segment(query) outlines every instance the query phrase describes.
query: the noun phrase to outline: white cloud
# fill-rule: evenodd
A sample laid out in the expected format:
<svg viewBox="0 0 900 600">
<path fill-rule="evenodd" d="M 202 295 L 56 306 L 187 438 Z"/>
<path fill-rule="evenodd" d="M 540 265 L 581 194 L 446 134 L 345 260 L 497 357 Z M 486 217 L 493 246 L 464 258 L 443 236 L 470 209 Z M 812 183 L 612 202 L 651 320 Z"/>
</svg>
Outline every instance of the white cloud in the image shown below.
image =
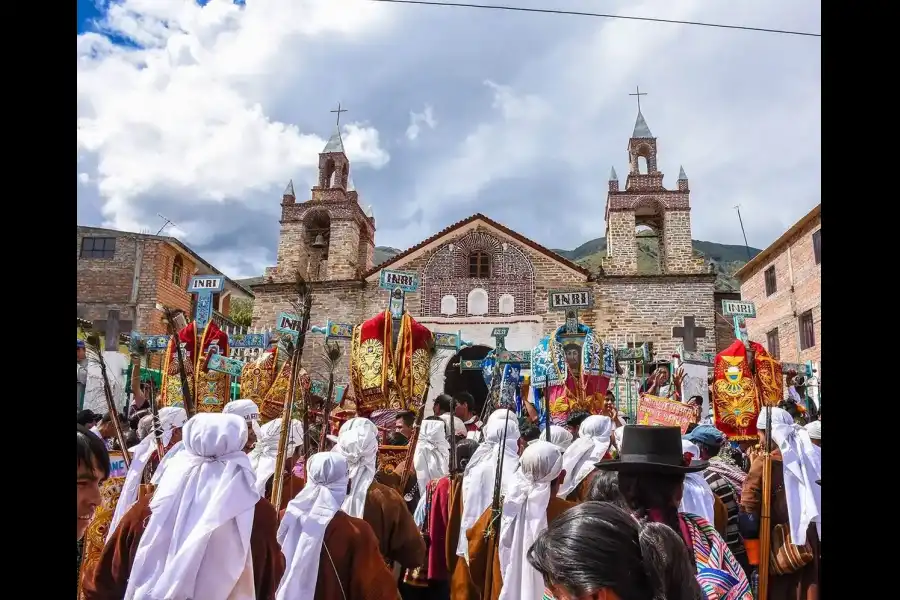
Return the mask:
<svg viewBox="0 0 900 600">
<path fill-rule="evenodd" d="M 141 197 L 163 191 L 212 207 L 229 197 L 251 204 L 255 194 L 283 186 L 288 178 L 310 179 L 326 139 L 270 117 L 265 107 L 286 72 L 305 70 L 303 48 L 334 36 L 357 40 L 390 27 L 389 15 L 376 3 L 348 0 L 337 3 L 326 0 L 255 0 L 242 7 L 228 0 L 212 0 L 203 7 L 192 0 L 122 0 L 111 4 L 101 27 L 102 33 L 132 40 L 140 49 L 113 45 L 106 36 L 90 33 L 78 37 L 77 82 L 77 142 L 79 155 L 87 153 L 96 161 L 96 178 L 105 225 L 134 230 L 141 228 L 147 210 L 137 210 Z M 381 168 L 389 162 L 389 154 L 380 144 L 378 130 L 369 125 L 350 123 L 343 127 L 345 148 L 355 167 Z"/>
<path fill-rule="evenodd" d="M 82 184 L 86 184 L 90 183 L 91 179 L 89 174 L 85 172 L 82 172 L 78 174 L 78 181 Z"/>
<path fill-rule="evenodd" d="M 429 129 L 433 130 L 436 126 L 437 122 L 433 114 L 433 106 L 426 105 L 422 113 L 410 112 L 410 123 L 406 131 L 406 136 L 408 140 L 413 141 L 417 139 L 420 134 L 423 125 Z"/>
</svg>

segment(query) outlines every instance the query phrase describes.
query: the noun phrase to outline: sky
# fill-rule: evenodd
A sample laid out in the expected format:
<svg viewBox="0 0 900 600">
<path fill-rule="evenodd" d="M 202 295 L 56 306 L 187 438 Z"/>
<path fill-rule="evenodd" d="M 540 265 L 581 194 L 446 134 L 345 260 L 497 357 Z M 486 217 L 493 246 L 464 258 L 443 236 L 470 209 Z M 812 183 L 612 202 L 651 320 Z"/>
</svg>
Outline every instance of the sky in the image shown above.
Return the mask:
<svg viewBox="0 0 900 600">
<path fill-rule="evenodd" d="M 658 145 L 658 165 L 673 190 L 681 165 L 690 179 L 693 239 L 732 244 L 744 243 L 734 206 L 740 205 L 749 245 L 764 248 L 821 201 L 821 38 L 634 21 L 346 0 L 78 0 L 77 71 L 77 223 L 156 234 L 167 218 L 175 224 L 165 228 L 232 278 L 257 276 L 275 263 L 282 190 L 293 179 L 299 202 L 308 199 L 322 149 L 335 128 L 335 107 L 342 104 L 342 134 L 361 205 L 371 205 L 376 219 L 376 244 L 404 249 L 479 211 L 547 247 L 569 249 L 605 234 L 604 214 L 610 168 L 615 167 L 623 186 L 628 165 L 627 146 L 637 112 L 634 90 L 640 85 L 642 111 Z M 821 32 L 821 2 L 766 0 L 483 0 L 491 3 Z"/>
</svg>

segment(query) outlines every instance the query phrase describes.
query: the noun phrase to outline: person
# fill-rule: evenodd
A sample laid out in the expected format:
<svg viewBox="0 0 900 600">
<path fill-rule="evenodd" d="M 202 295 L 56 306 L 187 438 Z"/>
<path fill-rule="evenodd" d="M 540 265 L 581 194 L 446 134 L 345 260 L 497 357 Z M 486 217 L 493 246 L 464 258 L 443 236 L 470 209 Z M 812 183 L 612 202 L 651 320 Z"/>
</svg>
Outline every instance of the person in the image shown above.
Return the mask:
<svg viewBox="0 0 900 600">
<path fill-rule="evenodd" d="M 448 435 L 453 431 L 457 438 L 461 439 L 466 437 L 467 430 L 463 422 L 460 418 L 450 414 L 448 411 L 440 415 L 440 419 L 444 421 Z"/>
<path fill-rule="evenodd" d="M 248 429 L 248 437 L 247 444 L 244 449 L 245 453 L 249 453 L 257 442 L 262 433 L 261 428 L 259 423 L 260 417 L 259 409 L 255 402 L 249 399 L 239 399 L 228 402 L 223 409 L 223 414 L 235 414 L 242 417 L 247 421 Z"/>
<path fill-rule="evenodd" d="M 107 412 L 102 416 L 97 424 L 91 428 L 92 433 L 93 433 L 102 439 L 108 451 L 113 448 L 113 443 L 116 433 L 112 413 Z"/>
<path fill-rule="evenodd" d="M 703 401 L 702 396 L 698 395 L 694 395 L 687 400 L 685 404 L 691 407 L 694 411 L 694 423 L 699 424 L 703 421 L 702 413 Z"/>
<path fill-rule="evenodd" d="M 812 444 L 818 447 L 821 447 L 821 420 L 817 420 L 811 422 L 804 426 L 804 428 L 809 436 Z"/>
<path fill-rule="evenodd" d="M 445 545 L 449 507 L 450 482 L 449 477 L 450 442 L 445 432 L 445 423 L 441 418 L 432 416 L 423 420 L 414 452 L 413 464 L 420 493 L 420 499 L 414 511 L 414 519 L 426 543 L 426 561 L 421 567 L 407 571 L 401 589 L 404 598 L 449 599 L 449 585 L 446 561 Z"/>
<path fill-rule="evenodd" d="M 449 414 L 451 412 L 452 404 L 452 397 L 445 393 L 443 393 L 436 397 L 433 403 L 433 412 L 435 416 L 441 416 L 445 414 Z"/>
<path fill-rule="evenodd" d="M 539 439 L 526 448 L 521 456 L 518 469 L 511 479 L 503 501 L 502 512 L 496 539 L 497 547 L 492 564 L 488 564 L 487 548 L 494 541 L 486 533 L 494 518 L 492 508 L 488 507 L 467 534 L 469 543 L 470 569 L 473 582 L 480 588 L 490 579 L 491 591 L 481 589 L 483 597 L 492 599 L 541 600 L 544 589 L 541 574 L 527 563 L 527 553 L 539 534 L 551 522 L 576 504 L 557 497 L 559 486 L 565 476 L 563 465 L 563 453 L 553 444 Z"/>
<path fill-rule="evenodd" d="M 703 475 L 703 472 L 685 473 L 682 497 L 679 507 L 680 512 L 698 515 L 714 525 L 721 536 L 725 535 L 725 526 L 720 527 L 716 512 L 716 497 Z M 695 444 L 682 438 L 682 451 L 684 456 L 700 457 L 701 453 Z M 727 523 L 727 515 L 722 519 Z M 724 504 L 720 510 L 725 511 Z"/>
<path fill-rule="evenodd" d="M 593 477 L 596 473 L 595 464 L 602 460 L 607 460 L 612 458 L 609 453 L 612 431 L 612 422 L 610 418 L 602 415 L 592 415 L 583 421 L 580 427 L 579 436 L 565 451 L 563 461 L 566 477 L 559 489 L 559 496 L 570 501 L 577 502 L 585 500 L 591 485 Z"/>
<path fill-rule="evenodd" d="M 87 379 L 87 370 L 88 362 L 86 356 L 85 342 L 81 339 L 77 339 L 77 408 L 80 412 L 83 406 Z"/>
<path fill-rule="evenodd" d="M 277 542 L 278 515 L 270 503 L 259 495 L 248 456 L 242 452 L 248 434 L 245 420 L 235 415 L 200 413 L 185 423 L 183 449 L 169 463 L 153 496 L 144 496 L 126 514 L 103 550 L 97 565 L 85 578 L 83 589 L 86 600 L 164 598 L 171 600 L 227 598 L 231 600 L 273 600 L 286 563 Z M 197 523 L 204 523 L 204 528 L 198 532 Z"/>
<path fill-rule="evenodd" d="M 455 600 L 464 600 L 477 597 L 477 590 L 472 583 L 467 562 L 457 555 L 460 539 L 461 530 L 462 508 L 462 486 L 463 478 L 459 475 L 465 472 L 467 467 L 479 446 L 478 442 L 472 439 L 458 440 L 456 451 L 457 457 L 457 471 L 449 477 L 449 507 L 446 530 L 446 541 L 444 545 L 444 551 L 447 571 L 450 582 L 450 599 Z M 431 527 L 431 531 L 437 531 L 436 527 Z"/>
<path fill-rule="evenodd" d="M 78 423 L 77 431 L 77 540 L 81 540 L 95 512 L 101 501 L 100 486 L 109 477 L 110 467 L 109 455 L 101 439 L 82 425 Z"/>
<path fill-rule="evenodd" d="M 705 600 L 703 593 L 692 575 L 693 568 L 688 551 L 675 532 L 664 524 L 637 521 L 625 510 L 606 502 L 587 502 L 570 509 L 550 523 L 539 535 L 527 555 L 531 567 L 540 573 L 550 593 L 559 600 L 593 599 L 620 600 Z"/>
<path fill-rule="evenodd" d="M 272 500 L 273 487 L 278 449 L 281 433 L 282 419 L 278 418 L 268 422 L 260 428 L 260 436 L 255 445 L 248 455 L 250 460 L 250 464 L 256 475 L 256 487 L 259 494 Z M 296 419 L 292 419 L 290 429 L 287 436 L 285 450 L 285 463 L 281 474 L 282 480 L 282 491 L 278 509 L 283 510 L 288 503 L 303 487 L 304 481 L 292 472 L 302 452 L 303 436 L 302 423 Z"/>
<path fill-rule="evenodd" d="M 811 443 L 810 435 L 795 423 L 787 411 L 776 407 L 761 410 L 757 422 L 761 447 L 765 445 L 766 412 L 771 409 L 771 497 L 769 506 L 771 527 L 785 528 L 792 544 L 806 548 L 808 563 L 790 573 L 776 574 L 770 565 L 768 588 L 769 600 L 803 599 L 814 600 L 819 597 L 819 546 L 821 519 L 821 488 L 814 482 L 821 479 L 821 450 Z M 757 452 L 751 456 L 750 471 L 745 479 L 741 499 L 742 514 L 740 522 L 745 538 L 757 538 L 762 504 L 763 474 L 764 464 Z"/>
<path fill-rule="evenodd" d="M 131 354 L 131 388 L 132 398 L 129 407 L 129 413 L 132 414 L 138 411 L 149 408 L 149 403 L 150 389 L 148 385 L 141 381 L 141 358 L 136 354 Z"/>
<path fill-rule="evenodd" d="M 138 501 L 140 484 L 150 482 L 160 460 L 158 447 L 156 442 L 155 433 L 151 430 L 140 442 L 137 446 L 130 448 L 131 462 L 110 523 L 107 535 L 107 541 L 111 538 L 116 528 L 129 509 Z M 187 420 L 187 415 L 185 409 L 178 407 L 167 407 L 160 409 L 159 416 L 161 431 L 161 441 L 165 450 L 170 448 L 181 439 L 181 428 Z"/>
<path fill-rule="evenodd" d="M 276 536 L 286 563 L 286 569 L 276 591 L 275 600 L 307 599 L 312 600 L 396 600 L 398 591 L 396 582 L 381 557 L 376 536 L 370 525 L 363 520 L 348 515 L 340 509 L 349 487 L 347 462 L 340 453 L 333 452 L 319 452 L 310 457 L 307 466 L 307 483 L 303 490 L 288 503 Z"/>
<path fill-rule="evenodd" d="M 519 442 L 519 453 L 521 454 L 522 450 L 528 445 L 539 439 L 541 435 L 540 429 L 535 425 L 527 421 L 528 420 L 524 418 L 519 420 L 519 427 L 520 431 Z"/>
<path fill-rule="evenodd" d="M 409 444 L 409 438 L 403 434 L 398 431 L 395 431 L 388 434 L 385 440 L 385 445 L 392 446 L 405 446 Z"/>
<path fill-rule="evenodd" d="M 565 428 L 573 435 L 573 439 L 577 439 L 579 430 L 581 423 L 591 414 L 586 411 L 581 410 L 577 410 L 570 413 L 565 423 Z"/>
<path fill-rule="evenodd" d="M 98 424 L 102 416 L 89 409 L 79 410 L 77 417 L 77 423 L 84 426 L 90 430 Z"/>
<path fill-rule="evenodd" d="M 412 569 L 424 564 L 426 552 L 424 541 L 402 496 L 393 488 L 375 481 L 376 464 L 378 452 L 377 427 L 372 422 L 362 418 L 355 418 L 347 421 L 340 429 L 336 450 L 346 459 L 349 469 L 350 489 L 342 504 L 342 510 L 351 516 L 364 519 L 372 528 L 379 541 L 379 550 L 387 561 L 399 563 L 402 568 Z"/>
<path fill-rule="evenodd" d="M 491 506 L 500 452 L 503 457 L 500 485 L 501 496 L 505 494 L 510 481 L 519 464 L 518 443 L 520 432 L 517 421 L 504 409 L 499 409 L 505 411 L 496 418 L 492 413 L 484 430 L 484 440 L 478 447 L 465 469 L 461 490 L 462 500 L 462 512 L 459 537 L 456 552 L 457 556 L 464 557 L 469 563 L 469 546 L 466 532 L 473 526 L 487 508 Z"/>
<path fill-rule="evenodd" d="M 654 369 L 650 376 L 645 381 L 640 390 L 641 393 L 661 397 L 667 397 L 670 388 L 669 384 L 670 374 L 667 363 L 654 363 Z"/>
<path fill-rule="evenodd" d="M 618 474 L 613 471 L 599 471 L 593 479 L 586 501 L 607 502 L 627 510 L 628 505 L 618 486 Z"/>
<path fill-rule="evenodd" d="M 631 511 L 638 520 L 661 523 L 680 533 L 683 543 L 693 556 L 697 580 L 708 598 L 727 598 L 735 600 L 752 600 L 752 593 L 745 573 L 713 525 L 701 516 L 679 511 L 684 489 L 685 474 L 702 472 L 709 463 L 695 459 L 682 451 L 681 429 L 678 427 L 627 425 L 619 458 L 598 463 L 597 469 L 617 471 L 619 488 Z"/>
<path fill-rule="evenodd" d="M 480 432 L 484 424 L 480 420 L 478 414 L 475 413 L 476 408 L 474 397 L 465 390 L 454 395 L 454 399 L 456 403 L 456 416 L 463 420 L 463 422 L 468 432 Z"/>
<path fill-rule="evenodd" d="M 746 476 L 743 472 L 735 466 L 727 463 L 720 455 L 725 439 L 724 434 L 712 425 L 701 425 L 685 436 L 686 440 L 695 444 L 699 450 L 699 459 L 709 461 L 703 475 L 712 490 L 724 507 L 726 520 L 723 536 L 730 550 L 749 577 L 750 567 L 744 543 L 738 527 L 740 489 Z"/>
<path fill-rule="evenodd" d="M 408 440 L 412 438 L 413 428 L 416 418 L 416 414 L 408 410 L 397 413 L 395 423 L 395 432 L 402 434 Z"/>
<path fill-rule="evenodd" d="M 550 425 L 550 442 L 557 446 L 563 452 L 571 445 L 574 439 L 573 435 L 564 427 L 557 425 Z M 544 433 L 541 434 L 541 439 L 544 439 Z"/>
</svg>

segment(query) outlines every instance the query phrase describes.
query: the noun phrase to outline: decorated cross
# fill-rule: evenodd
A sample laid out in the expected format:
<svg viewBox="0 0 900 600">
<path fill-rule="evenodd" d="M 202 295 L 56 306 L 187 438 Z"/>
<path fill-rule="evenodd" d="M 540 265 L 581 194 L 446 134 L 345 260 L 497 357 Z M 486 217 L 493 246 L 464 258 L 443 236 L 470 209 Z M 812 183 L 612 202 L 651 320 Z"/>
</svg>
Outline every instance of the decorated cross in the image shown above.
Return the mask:
<svg viewBox="0 0 900 600">
<path fill-rule="evenodd" d="M 695 326 L 695 316 L 685 316 L 683 319 L 683 326 L 679 326 L 673 327 L 672 336 L 683 339 L 683 346 L 685 351 L 692 352 L 697 351 L 696 339 L 706 338 L 706 328 Z"/>
<path fill-rule="evenodd" d="M 188 292 L 196 295 L 197 297 L 194 319 L 195 326 L 198 332 L 203 330 L 210 321 L 212 316 L 213 308 L 212 306 L 213 294 L 221 292 L 224 289 L 225 277 L 220 275 L 205 275 L 201 276 L 195 276 L 191 278 L 188 288 Z"/>
<path fill-rule="evenodd" d="M 227 357 L 217 353 L 209 355 L 208 368 L 211 370 L 225 373 L 234 377 L 240 377 L 245 363 L 240 360 Z"/>
<path fill-rule="evenodd" d="M 107 319 L 94 321 L 93 325 L 98 329 L 104 332 L 104 337 L 105 349 L 111 351 L 116 351 L 119 346 L 119 334 L 122 329 L 129 330 L 132 325 L 131 320 L 119 320 L 120 311 L 116 310 L 108 310 Z"/>
<path fill-rule="evenodd" d="M 746 318 L 755 318 L 756 314 L 755 304 L 751 302 L 742 301 L 722 300 L 723 316 L 732 316 L 734 327 L 735 337 L 745 343 L 745 346 L 749 341 L 749 339 L 746 327 Z"/>
<path fill-rule="evenodd" d="M 578 311 L 591 308 L 593 305 L 593 299 L 592 292 L 589 288 L 564 290 L 551 290 L 548 294 L 549 311 L 565 311 L 565 333 L 573 335 L 578 333 Z"/>
<path fill-rule="evenodd" d="M 325 326 L 311 326 L 310 331 L 313 333 L 324 335 L 327 341 L 333 339 L 346 340 L 350 340 L 352 337 L 354 325 L 349 323 L 341 323 L 328 320 Z"/>
<path fill-rule="evenodd" d="M 392 334 L 392 346 L 396 345 L 399 334 L 400 324 L 405 308 L 405 294 L 417 291 L 419 284 L 418 273 L 382 269 L 379 278 L 379 287 L 390 292 L 389 309 L 393 321 Z"/>
<path fill-rule="evenodd" d="M 492 330 L 491 335 L 495 340 L 494 358 L 497 364 L 510 364 L 524 366 L 530 364 L 531 356 L 531 351 L 511 351 L 506 348 L 505 343 L 505 339 L 509 332 L 509 327 L 497 327 Z M 477 370 L 482 370 L 484 367 L 485 359 L 469 359 L 465 360 L 461 360 L 459 365 L 460 371 Z"/>
</svg>

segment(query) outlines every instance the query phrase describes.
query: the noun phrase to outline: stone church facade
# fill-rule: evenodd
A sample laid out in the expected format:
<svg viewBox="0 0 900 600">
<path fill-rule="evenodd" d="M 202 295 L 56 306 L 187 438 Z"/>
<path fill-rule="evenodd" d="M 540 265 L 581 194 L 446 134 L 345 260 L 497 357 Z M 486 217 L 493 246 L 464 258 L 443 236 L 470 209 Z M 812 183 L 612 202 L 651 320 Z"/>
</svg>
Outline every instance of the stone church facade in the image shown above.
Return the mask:
<svg viewBox="0 0 900 600">
<path fill-rule="evenodd" d="M 277 265 L 266 269 L 264 281 L 251 287 L 255 295 L 253 326 L 270 327 L 280 312 L 289 311 L 293 276 L 298 269 L 312 284 L 314 291 L 311 324 L 324 325 L 327 320 L 357 324 L 386 309 L 389 295 L 377 286 L 381 268 L 418 272 L 421 281 L 418 292 L 407 294 L 405 307 L 416 320 L 434 331 L 457 332 L 481 348 L 480 357 L 495 344 L 489 333 L 495 327 L 510 327 L 505 346 L 511 350 L 528 350 L 563 323 L 564 313 L 548 311 L 548 292 L 590 287 L 594 301 L 593 309 L 579 312 L 579 317 L 605 340 L 621 346 L 649 342 L 657 358 L 669 358 L 681 340 L 673 338 L 673 327 L 683 326 L 683 318 L 693 316 L 696 326 L 706 328 L 706 337 L 697 339 L 697 351 L 715 351 L 714 274 L 692 253 L 688 179 L 681 170 L 676 190 L 666 190 L 657 167 L 656 141 L 639 111 L 633 135 L 628 143 L 629 169 L 623 190 L 613 169 L 611 173 L 606 208 L 606 234 L 608 253 L 599 272 L 592 272 L 479 213 L 453 224 L 380 265 L 373 265 L 376 223 L 371 211 L 361 208 L 339 132 L 334 134 L 320 155 L 318 181 L 307 201 L 298 203 L 292 184 L 284 191 Z M 636 227 L 647 226 L 659 236 L 659 274 L 638 274 Z M 304 353 L 304 364 L 321 355 L 324 338 L 310 333 Z M 431 397 L 444 390 L 444 368 L 432 380 Z M 349 379 L 345 360 L 336 378 L 343 383 Z M 443 360 L 451 365 L 451 352 Z M 350 342 L 342 342 L 348 354 Z"/>
</svg>

